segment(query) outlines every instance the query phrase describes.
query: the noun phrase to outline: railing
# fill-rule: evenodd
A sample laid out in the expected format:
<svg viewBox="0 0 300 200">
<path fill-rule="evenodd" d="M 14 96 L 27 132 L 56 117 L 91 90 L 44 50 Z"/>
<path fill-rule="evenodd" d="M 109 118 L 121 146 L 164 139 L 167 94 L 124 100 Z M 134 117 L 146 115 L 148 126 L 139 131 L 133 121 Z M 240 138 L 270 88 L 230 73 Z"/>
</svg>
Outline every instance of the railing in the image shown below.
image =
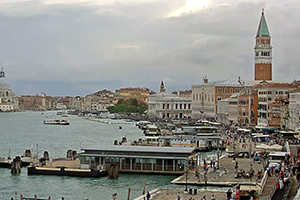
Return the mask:
<svg viewBox="0 0 300 200">
<path fill-rule="evenodd" d="M 261 184 L 258 184 L 261 188 L 260 192 L 259 190 L 259 195 L 261 195 L 267 181 L 268 175 L 268 169 L 267 169 L 264 174 L 263 178 L 261 182 Z"/>
<path fill-rule="evenodd" d="M 122 164 L 120 168 L 118 169 L 123 170 L 138 170 L 155 171 L 182 171 L 183 173 L 184 169 L 178 165 L 175 166 L 175 168 L 173 168 L 173 165 L 161 165 L 153 164 L 153 167 L 151 163 L 143 163 L 141 166 L 141 163 L 135 163 L 137 164 L 132 164 L 132 166 L 129 165 L 131 164 Z"/>
</svg>

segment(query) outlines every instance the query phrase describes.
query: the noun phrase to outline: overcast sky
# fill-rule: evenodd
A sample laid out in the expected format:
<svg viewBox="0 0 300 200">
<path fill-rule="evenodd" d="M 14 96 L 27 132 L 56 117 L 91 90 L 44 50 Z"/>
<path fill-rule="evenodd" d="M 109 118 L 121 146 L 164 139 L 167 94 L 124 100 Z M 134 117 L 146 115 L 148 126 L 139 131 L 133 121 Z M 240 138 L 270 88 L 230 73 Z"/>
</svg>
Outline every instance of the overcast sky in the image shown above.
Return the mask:
<svg viewBox="0 0 300 200">
<path fill-rule="evenodd" d="M 299 53 L 300 37 L 300 0 L 267 0 L 263 1 L 257 0 L 93 0 L 0 0 L 0 66 L 4 68 L 7 76 L 6 80 L 18 95 L 44 92 L 48 95 L 85 95 L 105 88 L 113 90 L 123 87 L 146 87 L 155 91 L 159 89 L 160 81 L 164 80 L 168 92 L 181 89 L 190 89 L 192 84 L 202 84 L 202 77 L 207 75 L 210 81 L 228 79 L 237 80 L 238 75 L 247 80 L 253 80 L 254 68 L 254 52 L 255 38 L 261 14 L 261 9 L 264 8 L 268 27 L 272 38 L 273 54 L 273 80 L 280 81 L 291 81 L 295 79 L 300 79 Z"/>
</svg>

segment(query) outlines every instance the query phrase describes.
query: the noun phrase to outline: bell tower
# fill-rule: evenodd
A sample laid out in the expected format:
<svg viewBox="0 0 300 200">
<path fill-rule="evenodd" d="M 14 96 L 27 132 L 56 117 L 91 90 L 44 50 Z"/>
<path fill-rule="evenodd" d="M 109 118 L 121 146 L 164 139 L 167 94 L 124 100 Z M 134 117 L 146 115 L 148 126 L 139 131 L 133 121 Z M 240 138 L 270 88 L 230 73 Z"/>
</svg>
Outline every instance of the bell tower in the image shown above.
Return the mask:
<svg viewBox="0 0 300 200">
<path fill-rule="evenodd" d="M 256 44 L 254 49 L 255 51 L 255 68 L 254 77 L 255 81 L 272 81 L 272 53 L 271 38 L 266 21 L 264 13 L 264 9 L 262 9 L 262 12 L 260 21 L 256 37 Z"/>
<path fill-rule="evenodd" d="M 165 87 L 163 81 L 161 81 L 160 89 L 160 93 L 165 93 L 166 92 Z"/>
</svg>

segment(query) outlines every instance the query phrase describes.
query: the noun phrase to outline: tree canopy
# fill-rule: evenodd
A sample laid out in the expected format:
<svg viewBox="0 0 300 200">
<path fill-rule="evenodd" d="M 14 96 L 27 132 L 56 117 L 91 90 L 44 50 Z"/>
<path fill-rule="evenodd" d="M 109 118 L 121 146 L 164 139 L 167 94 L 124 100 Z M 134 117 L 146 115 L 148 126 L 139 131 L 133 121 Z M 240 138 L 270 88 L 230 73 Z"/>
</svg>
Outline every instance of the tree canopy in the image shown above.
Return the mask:
<svg viewBox="0 0 300 200">
<path fill-rule="evenodd" d="M 121 98 L 115 106 L 111 106 L 107 108 L 111 113 L 138 113 L 143 114 L 148 108 L 147 104 L 143 102 L 140 102 L 136 99 L 130 99 L 128 100 L 122 99 Z"/>
</svg>

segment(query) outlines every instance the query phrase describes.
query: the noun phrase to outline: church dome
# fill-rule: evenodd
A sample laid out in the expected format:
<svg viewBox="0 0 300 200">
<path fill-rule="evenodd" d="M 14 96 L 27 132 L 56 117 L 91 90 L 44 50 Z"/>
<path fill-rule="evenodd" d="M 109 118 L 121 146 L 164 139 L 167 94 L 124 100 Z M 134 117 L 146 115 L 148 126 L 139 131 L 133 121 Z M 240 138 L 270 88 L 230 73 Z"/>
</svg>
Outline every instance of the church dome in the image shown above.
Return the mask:
<svg viewBox="0 0 300 200">
<path fill-rule="evenodd" d="M 0 79 L 0 89 L 9 88 L 11 88 L 9 84 L 6 82 L 4 81 L 6 80 Z"/>
</svg>

